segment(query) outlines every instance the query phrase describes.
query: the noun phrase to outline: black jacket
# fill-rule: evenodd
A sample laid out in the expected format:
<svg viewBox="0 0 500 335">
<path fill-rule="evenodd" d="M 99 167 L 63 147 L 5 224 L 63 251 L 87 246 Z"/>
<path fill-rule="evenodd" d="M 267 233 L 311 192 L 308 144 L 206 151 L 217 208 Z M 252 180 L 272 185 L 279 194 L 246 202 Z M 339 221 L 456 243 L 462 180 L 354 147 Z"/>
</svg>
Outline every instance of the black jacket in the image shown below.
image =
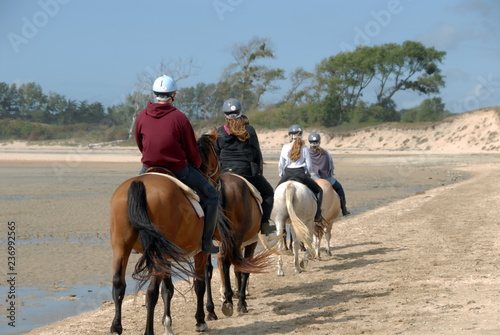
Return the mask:
<svg viewBox="0 0 500 335">
<path fill-rule="evenodd" d="M 246 125 L 246 129 L 250 136 L 247 140 L 241 141 L 235 136 L 227 132 L 223 126 L 218 128 L 219 137 L 217 139 L 215 148 L 220 160 L 222 170 L 230 170 L 244 176 L 252 176 L 261 175 L 263 171 L 263 160 L 257 135 L 255 129 L 250 125 Z"/>
</svg>

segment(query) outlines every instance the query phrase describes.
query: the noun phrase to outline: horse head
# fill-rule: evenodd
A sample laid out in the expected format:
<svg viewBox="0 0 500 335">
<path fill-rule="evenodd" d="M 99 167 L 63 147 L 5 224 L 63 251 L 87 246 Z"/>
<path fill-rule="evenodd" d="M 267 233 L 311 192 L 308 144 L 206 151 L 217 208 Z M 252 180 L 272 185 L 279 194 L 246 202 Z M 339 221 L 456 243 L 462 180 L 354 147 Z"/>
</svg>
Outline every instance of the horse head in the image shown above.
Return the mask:
<svg viewBox="0 0 500 335">
<path fill-rule="evenodd" d="M 218 136 L 217 131 L 214 127 L 210 131 L 202 135 L 198 138 L 197 143 L 198 150 L 202 159 L 202 163 L 200 167 L 200 171 L 204 176 L 214 187 L 218 188 L 219 182 L 220 170 L 220 166 L 218 157 L 215 150 L 214 143 Z"/>
</svg>

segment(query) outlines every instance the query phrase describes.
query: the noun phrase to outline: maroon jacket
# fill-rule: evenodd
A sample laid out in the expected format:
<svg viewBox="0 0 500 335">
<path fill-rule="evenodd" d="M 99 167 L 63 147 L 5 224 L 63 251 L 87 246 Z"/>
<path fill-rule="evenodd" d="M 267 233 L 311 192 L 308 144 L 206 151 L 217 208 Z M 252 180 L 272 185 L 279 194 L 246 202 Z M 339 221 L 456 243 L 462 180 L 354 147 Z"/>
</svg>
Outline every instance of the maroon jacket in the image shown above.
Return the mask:
<svg viewBox="0 0 500 335">
<path fill-rule="evenodd" d="M 162 104 L 150 102 L 139 114 L 136 121 L 135 133 L 135 137 L 138 147 L 142 154 L 142 162 L 145 167 L 160 166 L 176 171 L 182 170 L 186 167 L 188 162 L 195 167 L 199 167 L 202 161 L 196 145 L 196 137 L 190 121 L 182 112 L 178 110 L 170 103 Z"/>
</svg>

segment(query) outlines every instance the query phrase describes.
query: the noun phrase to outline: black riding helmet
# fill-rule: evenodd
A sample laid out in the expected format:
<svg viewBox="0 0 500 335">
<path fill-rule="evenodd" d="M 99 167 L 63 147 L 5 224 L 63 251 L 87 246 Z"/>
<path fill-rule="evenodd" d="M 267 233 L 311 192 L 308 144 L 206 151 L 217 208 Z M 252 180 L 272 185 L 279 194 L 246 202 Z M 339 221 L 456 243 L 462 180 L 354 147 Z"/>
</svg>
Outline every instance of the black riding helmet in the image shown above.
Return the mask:
<svg viewBox="0 0 500 335">
<path fill-rule="evenodd" d="M 241 115 L 242 106 L 239 100 L 238 100 L 234 98 L 229 98 L 223 103 L 223 107 L 222 110 L 226 118 L 233 119 L 240 118 L 242 114 Z"/>
<path fill-rule="evenodd" d="M 317 132 L 313 132 L 308 136 L 308 140 L 311 146 L 318 146 L 320 145 L 321 137 Z"/>
<path fill-rule="evenodd" d="M 294 124 L 289 128 L 288 133 L 292 138 L 300 138 L 302 137 L 303 129 L 300 125 Z"/>
</svg>

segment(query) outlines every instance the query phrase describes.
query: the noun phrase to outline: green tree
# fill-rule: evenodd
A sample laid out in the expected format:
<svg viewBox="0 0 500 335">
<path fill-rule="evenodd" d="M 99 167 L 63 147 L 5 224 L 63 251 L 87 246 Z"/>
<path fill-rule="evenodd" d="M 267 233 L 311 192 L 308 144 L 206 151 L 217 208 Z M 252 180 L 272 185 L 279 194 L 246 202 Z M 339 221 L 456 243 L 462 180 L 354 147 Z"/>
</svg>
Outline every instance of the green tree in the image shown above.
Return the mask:
<svg viewBox="0 0 500 335">
<path fill-rule="evenodd" d="M 419 42 L 406 41 L 401 45 L 391 43 L 380 46 L 373 47 L 376 52 L 376 61 L 377 65 L 376 70 L 377 75 L 375 77 L 379 84 L 377 91 L 377 103 L 383 105 L 384 101 L 392 99 L 397 92 L 407 90 L 415 91 L 426 94 L 435 93 L 439 93 L 440 87 L 444 87 L 444 78 L 441 74 L 438 64 L 442 61 L 447 52 L 441 51 L 437 51 L 433 47 L 427 48 Z"/>
<path fill-rule="evenodd" d="M 435 98 L 426 99 L 420 103 L 417 107 L 410 109 L 404 112 L 401 118 L 401 121 L 406 122 L 433 122 L 440 121 L 449 116 L 450 112 L 445 109 L 445 105 L 440 97 L 433 97 Z"/>
<path fill-rule="evenodd" d="M 21 118 L 31 121 L 40 122 L 46 122 L 48 115 L 46 110 L 46 106 L 47 98 L 43 93 L 41 86 L 35 83 L 31 82 L 20 85 L 19 90 L 18 88 L 20 109 L 19 109 Z"/>
<path fill-rule="evenodd" d="M 327 126 L 339 125 L 343 122 L 349 120 L 344 120 L 356 106 L 364 90 L 372 81 L 375 75 L 375 71 L 376 65 L 374 61 L 375 50 L 370 47 L 358 47 L 355 51 L 341 53 L 321 61 L 316 70 L 316 78 L 318 85 L 317 90 L 323 98 L 324 107 L 326 112 L 330 114 L 327 119 L 331 121 Z"/>
<path fill-rule="evenodd" d="M 219 93 L 229 97 L 231 96 L 239 99 L 242 104 L 247 110 L 259 108 L 261 98 L 264 93 L 274 91 L 280 88 L 276 85 L 276 81 L 284 79 L 284 70 L 277 68 L 272 68 L 260 63 L 266 60 L 275 58 L 274 52 L 270 39 L 254 37 L 247 44 L 234 47 L 232 54 L 235 61 L 226 68 L 222 76 L 221 82 L 225 82 L 226 84 L 219 85 Z"/>
</svg>

